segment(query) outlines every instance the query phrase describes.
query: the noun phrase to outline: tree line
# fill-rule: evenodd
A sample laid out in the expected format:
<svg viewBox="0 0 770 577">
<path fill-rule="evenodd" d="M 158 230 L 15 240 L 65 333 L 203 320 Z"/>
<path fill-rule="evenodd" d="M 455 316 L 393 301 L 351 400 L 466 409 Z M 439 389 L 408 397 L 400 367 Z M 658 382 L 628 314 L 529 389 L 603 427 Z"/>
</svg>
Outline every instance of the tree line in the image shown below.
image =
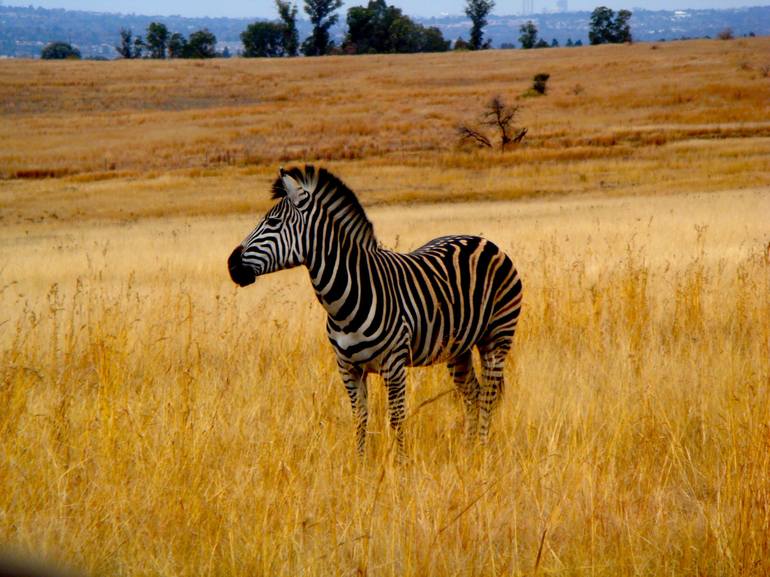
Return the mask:
<svg viewBox="0 0 770 577">
<path fill-rule="evenodd" d="M 316 56 L 334 52 L 348 54 L 428 52 L 448 51 L 453 43 L 445 39 L 438 27 L 425 27 L 414 22 L 397 7 L 388 5 L 385 0 L 370 0 L 366 6 L 351 7 L 346 15 L 347 32 L 340 47 L 336 47 L 329 35 L 329 29 L 339 20 L 336 11 L 342 6 L 342 0 L 305 0 L 305 10 L 313 26 L 313 33 L 300 45 L 296 25 L 297 6 L 286 1 L 276 0 L 280 22 L 257 22 L 249 26 L 241 35 L 245 57 L 297 56 L 300 50 L 305 56 Z M 627 10 L 619 10 L 616 15 L 612 9 L 600 5 L 592 12 L 589 28 L 589 42 L 593 44 L 632 42 L 629 20 L 633 14 Z M 491 48 L 491 39 L 484 39 L 484 29 L 488 23 L 487 17 L 495 5 L 494 0 L 466 0 L 465 13 L 472 23 L 468 42 L 461 37 L 454 42 L 454 50 L 481 50 Z M 550 43 L 539 37 L 537 27 L 531 20 L 521 25 L 519 40 L 523 49 L 560 46 L 555 38 Z M 567 39 L 566 46 L 582 46 L 582 41 Z M 514 48 L 511 44 L 502 48 Z"/>
<path fill-rule="evenodd" d="M 312 33 L 301 43 L 297 27 L 298 4 L 289 0 L 274 0 L 278 16 L 276 21 L 260 21 L 250 24 L 240 35 L 244 57 L 269 57 L 318 56 L 332 53 L 345 54 L 436 52 L 448 51 L 453 46 L 437 27 L 427 27 L 415 22 L 396 7 L 387 4 L 386 0 L 370 0 L 366 6 L 349 7 L 346 18 L 347 31 L 340 45 L 336 45 L 329 32 L 338 21 L 342 0 L 303 0 L 304 10 L 312 26 Z M 216 51 L 217 37 L 206 28 L 191 33 L 188 37 L 178 32 L 171 32 L 162 22 L 151 22 L 144 36 L 134 36 L 130 29 L 120 29 L 120 43 L 115 48 L 120 57 L 127 59 L 144 58 L 160 59 L 171 58 L 210 58 L 231 55 L 226 47 L 221 54 Z M 609 8 L 601 6 L 592 11 L 588 37 L 591 44 L 631 42 L 630 11 L 621 9 L 617 14 Z M 459 38 L 454 42 L 454 50 L 483 50 L 491 47 L 491 41 L 484 38 L 484 29 L 488 22 L 487 17 L 495 5 L 495 0 L 466 0 L 465 13 L 471 21 L 469 41 Z M 559 46 L 555 39 L 550 43 L 539 37 L 535 22 L 529 21 L 520 26 L 520 42 L 523 49 Z M 65 43 L 57 42 L 45 47 L 41 56 L 45 58 L 79 58 L 80 52 Z M 568 39 L 566 46 L 581 46 L 583 41 Z M 513 44 L 503 44 L 501 48 L 513 48 Z"/>
<path fill-rule="evenodd" d="M 123 59 L 149 58 L 154 59 L 177 58 L 213 58 L 217 56 L 216 47 L 217 40 L 215 35 L 207 29 L 200 30 L 193 32 L 187 37 L 178 32 L 171 33 L 164 23 L 153 22 L 148 25 L 145 37 L 133 36 L 131 29 L 120 29 L 120 44 L 114 48 Z M 221 54 L 225 57 L 229 54 Z"/>
<path fill-rule="evenodd" d="M 631 42 L 632 38 L 629 20 L 633 14 L 629 11 L 622 9 L 615 14 L 613 10 L 604 6 L 600 6 L 593 10 L 590 19 L 588 36 L 590 44 L 622 43 Z M 559 47 L 558 41 L 554 38 L 550 44 L 543 38 L 538 38 L 538 30 L 535 24 L 530 20 L 520 26 L 520 32 L 519 41 L 523 49 Z M 573 42 L 571 38 L 566 41 L 566 47 L 581 46 L 583 42 L 579 39 Z"/>
<path fill-rule="evenodd" d="M 342 7 L 342 0 L 303 0 L 304 10 L 312 27 L 311 34 L 300 44 L 297 23 L 298 5 L 286 0 L 274 0 L 279 18 L 275 21 L 260 21 L 250 24 L 240 35 L 244 57 L 271 57 L 318 56 L 333 53 L 352 54 L 438 52 L 450 50 L 451 42 L 446 40 L 438 27 L 426 27 L 412 20 L 397 7 L 387 4 L 386 0 L 369 0 L 366 6 L 354 6 L 348 10 L 346 19 L 347 31 L 341 45 L 337 46 L 331 37 L 330 30 L 339 20 L 338 10 Z M 216 37 L 208 29 L 192 33 L 188 40 L 178 33 L 172 33 L 161 23 L 154 22 L 149 25 L 144 38 L 140 36 L 133 37 L 130 30 L 121 30 L 121 44 L 115 48 L 122 58 L 207 58 L 216 56 Z M 469 42 L 460 41 L 460 47 L 473 50 L 489 48 L 491 43 L 483 39 L 483 29 L 487 23 L 487 16 L 494 6 L 494 0 L 467 0 L 465 12 L 472 24 Z"/>
<path fill-rule="evenodd" d="M 342 0 L 304 0 L 304 9 L 312 26 L 312 32 L 300 46 L 298 41 L 296 25 L 297 5 L 281 0 L 275 0 L 280 20 L 276 22 L 258 22 L 250 25 L 240 36 L 244 47 L 243 57 L 296 56 L 300 50 L 306 56 L 317 56 L 332 53 L 354 54 L 389 53 L 443 52 L 450 49 L 451 44 L 437 27 L 427 27 L 415 22 L 396 7 L 388 4 L 385 0 L 369 0 L 366 6 L 356 6 L 349 8 L 346 18 L 347 31 L 340 47 L 336 46 L 328 31 L 340 20 L 337 11 L 342 7 Z M 483 42 L 483 29 L 487 22 L 486 17 L 494 6 L 494 0 L 467 0 L 465 11 L 472 23 L 470 49 L 480 49 L 489 47 L 489 42 Z"/>
</svg>

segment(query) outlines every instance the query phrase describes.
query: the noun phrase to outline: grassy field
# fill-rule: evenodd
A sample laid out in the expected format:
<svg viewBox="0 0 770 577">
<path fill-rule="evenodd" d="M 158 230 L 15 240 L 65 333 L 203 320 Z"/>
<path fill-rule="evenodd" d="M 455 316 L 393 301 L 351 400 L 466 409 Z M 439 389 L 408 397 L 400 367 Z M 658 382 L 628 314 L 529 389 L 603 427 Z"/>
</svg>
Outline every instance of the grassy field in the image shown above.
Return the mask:
<svg viewBox="0 0 770 577">
<path fill-rule="evenodd" d="M 248 213 L 267 204 L 264 193 L 281 163 L 320 162 L 343 174 L 365 202 L 489 200 L 582 193 L 651 194 L 711 191 L 770 185 L 770 79 L 762 73 L 770 58 L 769 37 L 722 42 L 701 41 L 528 51 L 284 60 L 65 62 L 0 62 L 0 172 L 3 181 L 1 223 L 34 219 L 131 218 L 147 216 Z M 457 124 L 474 122 L 494 95 L 521 107 L 517 123 L 530 129 L 522 145 L 504 155 L 458 149 Z M 539 98 L 523 97 L 538 72 L 550 73 L 548 96 Z"/>
<path fill-rule="evenodd" d="M 46 559 L 91 575 L 141 576 L 374 575 L 764 575 L 770 573 L 770 120 L 770 80 L 761 74 L 770 38 L 541 51 L 269 61 L 62 63 L 0 62 L 0 550 Z M 508 386 L 487 451 L 469 450 L 462 441 L 462 410 L 444 366 L 410 371 L 408 383 L 408 464 L 392 466 L 382 381 L 370 378 L 372 417 L 366 458 L 354 455 L 352 415 L 324 331 L 324 317 L 302 269 L 265 277 L 247 289 L 236 289 L 227 276 L 225 259 L 269 204 L 269 187 L 278 165 L 306 161 L 328 165 L 359 193 L 383 245 L 407 251 L 442 233 L 484 234 L 511 254 L 525 283 L 524 311 L 506 374 Z M 521 146 L 504 154 L 459 148 L 453 131 L 497 92 L 518 105 L 529 134 Z M 521 99 L 534 72 L 552 73 L 550 95 Z"/>
</svg>

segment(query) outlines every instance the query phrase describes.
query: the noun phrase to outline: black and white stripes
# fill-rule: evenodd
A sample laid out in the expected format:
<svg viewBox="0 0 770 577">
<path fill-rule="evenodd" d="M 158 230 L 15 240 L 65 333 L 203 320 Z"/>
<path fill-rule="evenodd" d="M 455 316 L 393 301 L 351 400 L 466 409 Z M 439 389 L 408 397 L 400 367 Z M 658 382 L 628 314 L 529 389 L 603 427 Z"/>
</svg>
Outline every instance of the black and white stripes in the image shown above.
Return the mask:
<svg viewBox="0 0 770 577">
<path fill-rule="evenodd" d="M 380 373 L 388 389 L 389 418 L 396 435 L 400 455 L 404 454 L 403 420 L 405 416 L 405 367 L 446 362 L 465 403 L 467 437 L 487 439 L 491 414 L 502 392 L 504 363 L 516 329 L 522 298 L 522 284 L 510 259 L 490 241 L 474 236 L 440 237 L 407 255 L 379 248 L 371 223 L 352 191 L 328 171 L 310 166 L 283 171 L 273 186 L 273 197 L 280 200 L 229 257 L 228 266 L 232 280 L 244 287 L 260 275 L 305 264 L 317 297 L 328 313 L 327 334 L 337 356 L 339 369 L 354 411 L 358 452 L 364 451 L 368 412 L 366 374 Z M 475 346 L 480 352 L 483 377 L 480 384 L 473 369 L 471 350 Z"/>
</svg>

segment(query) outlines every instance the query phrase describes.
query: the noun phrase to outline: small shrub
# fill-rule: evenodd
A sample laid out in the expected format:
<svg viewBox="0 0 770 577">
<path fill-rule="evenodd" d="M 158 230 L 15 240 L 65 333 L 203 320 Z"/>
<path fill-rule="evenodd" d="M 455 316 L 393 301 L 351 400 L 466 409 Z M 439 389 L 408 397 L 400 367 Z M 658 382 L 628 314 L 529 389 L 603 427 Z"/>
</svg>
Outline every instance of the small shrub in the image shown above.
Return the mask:
<svg viewBox="0 0 770 577">
<path fill-rule="evenodd" d="M 731 40 L 735 37 L 734 36 L 732 28 L 728 27 L 726 27 L 718 33 L 718 38 L 721 40 Z"/>
<path fill-rule="evenodd" d="M 460 37 L 455 41 L 453 49 L 457 51 L 465 51 L 470 50 L 470 48 L 468 42 L 466 41 L 461 37 Z"/>
<path fill-rule="evenodd" d="M 52 42 L 44 47 L 41 53 L 41 59 L 48 60 L 74 59 L 81 60 L 81 54 L 79 50 L 68 43 L 64 42 Z"/>
<path fill-rule="evenodd" d="M 532 89 L 537 93 L 542 95 L 546 94 L 547 90 L 547 82 L 551 75 L 544 73 L 539 73 L 534 76 L 533 79 Z"/>
</svg>

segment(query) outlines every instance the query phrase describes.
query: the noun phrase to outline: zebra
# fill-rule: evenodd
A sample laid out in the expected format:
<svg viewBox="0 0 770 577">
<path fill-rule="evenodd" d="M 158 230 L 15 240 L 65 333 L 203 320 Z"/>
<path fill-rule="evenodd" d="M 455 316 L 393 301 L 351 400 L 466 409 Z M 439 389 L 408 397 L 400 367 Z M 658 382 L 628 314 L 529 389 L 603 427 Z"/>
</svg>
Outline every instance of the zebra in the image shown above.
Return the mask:
<svg viewBox="0 0 770 577">
<path fill-rule="evenodd" d="M 242 287 L 254 283 L 258 276 L 303 265 L 307 268 L 317 298 L 328 314 L 326 328 L 354 414 L 357 453 L 364 454 L 368 414 L 367 397 L 367 374 L 380 374 L 386 386 L 389 423 L 394 432 L 399 459 L 406 458 L 404 434 L 406 367 L 446 363 L 464 403 L 466 440 L 487 442 L 491 416 L 504 388 L 504 361 L 511 347 L 522 304 L 522 282 L 510 258 L 492 242 L 477 236 L 447 236 L 435 239 L 407 254 L 381 248 L 375 236 L 373 226 L 354 193 L 338 178 L 325 169 L 309 165 L 283 170 L 272 186 L 272 198 L 277 201 L 228 258 L 228 270 L 233 281 Z M 479 350 L 483 375 L 480 384 L 473 367 L 472 348 Z"/>
</svg>

